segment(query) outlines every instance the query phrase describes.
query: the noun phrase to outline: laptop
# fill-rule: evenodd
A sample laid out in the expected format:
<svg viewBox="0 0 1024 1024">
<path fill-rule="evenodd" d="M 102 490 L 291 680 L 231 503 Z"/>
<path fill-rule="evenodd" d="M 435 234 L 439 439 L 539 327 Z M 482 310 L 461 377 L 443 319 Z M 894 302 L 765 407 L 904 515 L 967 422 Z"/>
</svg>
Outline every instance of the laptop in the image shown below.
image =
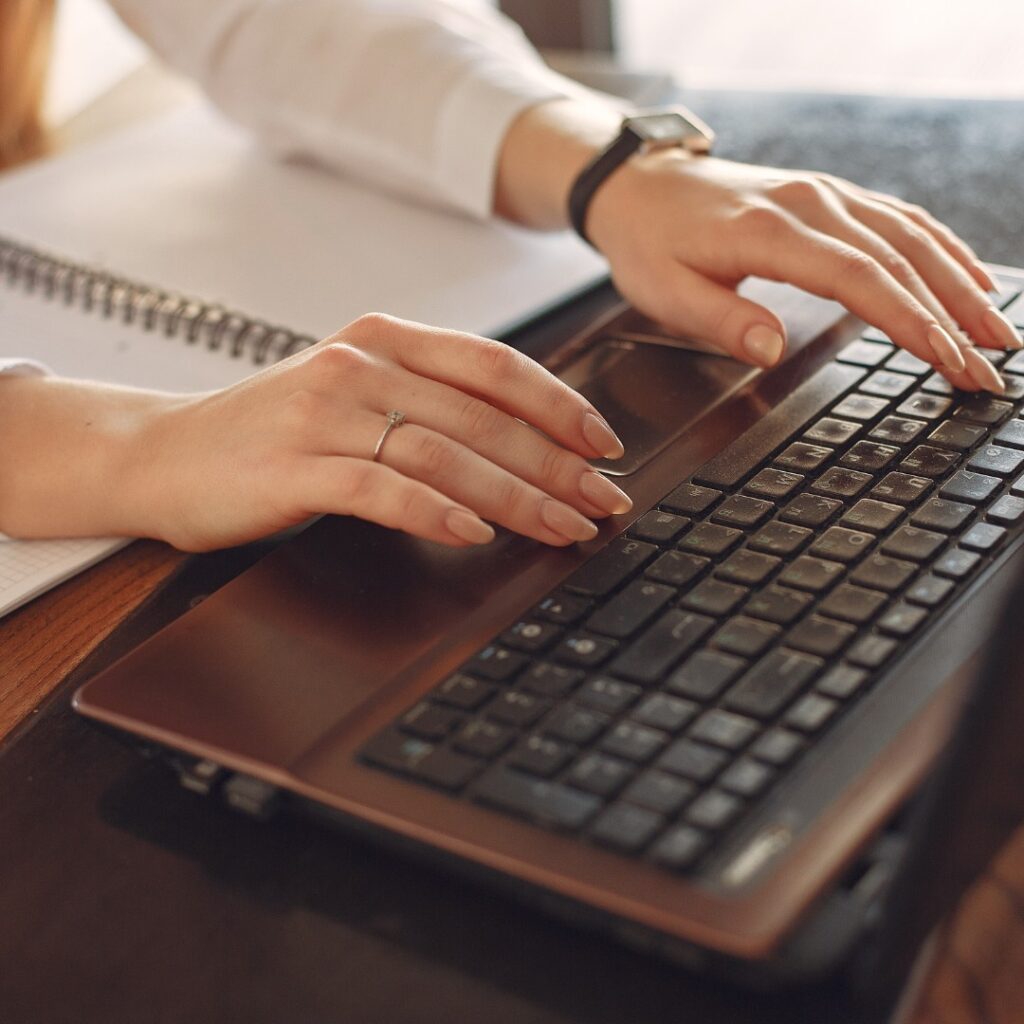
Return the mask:
<svg viewBox="0 0 1024 1024">
<path fill-rule="evenodd" d="M 600 466 L 632 495 L 634 510 L 604 523 L 594 541 L 558 551 L 507 533 L 484 549 L 453 551 L 356 520 L 322 518 L 78 690 L 75 708 L 174 765 L 185 785 L 260 818 L 291 807 L 513 891 L 539 907 L 679 962 L 760 985 L 822 976 L 861 950 L 907 847 L 908 807 L 946 745 L 1014 575 L 1024 515 L 1024 354 L 987 353 L 1008 382 L 1005 396 L 958 394 L 928 366 L 833 305 L 780 286 L 754 282 L 755 298 L 781 309 L 792 339 L 785 362 L 769 372 L 747 367 L 672 337 L 618 301 L 598 303 L 585 328 L 568 336 L 555 316 L 537 327 L 529 351 L 593 401 L 625 441 L 626 457 Z M 998 266 L 998 305 L 1024 327 L 1024 271 Z"/>
</svg>

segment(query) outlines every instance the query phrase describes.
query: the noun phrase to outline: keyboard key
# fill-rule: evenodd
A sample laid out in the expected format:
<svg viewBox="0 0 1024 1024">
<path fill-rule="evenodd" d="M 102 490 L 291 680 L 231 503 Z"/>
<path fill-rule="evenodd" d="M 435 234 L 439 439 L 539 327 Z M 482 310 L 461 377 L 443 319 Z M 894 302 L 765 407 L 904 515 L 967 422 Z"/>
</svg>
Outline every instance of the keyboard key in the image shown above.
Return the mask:
<svg viewBox="0 0 1024 1024">
<path fill-rule="evenodd" d="M 986 523 L 975 523 L 964 535 L 959 538 L 959 545 L 971 551 L 986 553 L 999 545 L 1007 533 L 1006 528 Z"/>
<path fill-rule="evenodd" d="M 676 741 L 663 753 L 658 762 L 659 768 L 698 782 L 709 782 L 725 765 L 729 758 L 725 752 L 685 738 Z"/>
<path fill-rule="evenodd" d="M 856 641 L 846 653 L 846 658 L 854 664 L 869 668 L 876 668 L 882 665 L 892 654 L 899 644 L 896 640 L 878 635 L 869 635 Z"/>
<path fill-rule="evenodd" d="M 434 700 L 458 709 L 469 711 L 475 710 L 488 700 L 495 692 L 494 686 L 462 673 L 457 673 L 440 684 L 431 694 Z"/>
<path fill-rule="evenodd" d="M 916 526 L 947 532 L 951 532 L 960 528 L 974 513 L 974 507 L 970 504 L 938 498 L 931 498 L 926 501 L 911 515 L 910 522 Z"/>
<path fill-rule="evenodd" d="M 761 729 L 759 723 L 749 718 L 717 709 L 704 713 L 692 727 L 689 734 L 690 738 L 697 741 L 734 751 L 746 746 Z"/>
<path fill-rule="evenodd" d="M 903 515 L 904 510 L 902 506 L 869 498 L 865 498 L 858 501 L 840 520 L 841 524 L 850 528 L 880 532 L 887 530 Z"/>
<path fill-rule="evenodd" d="M 559 661 L 567 664 L 586 668 L 599 666 L 616 650 L 617 644 L 613 641 L 583 634 L 572 634 L 564 639 L 552 652 L 552 657 Z"/>
<path fill-rule="evenodd" d="M 670 736 L 661 730 L 653 729 L 628 720 L 619 723 L 606 733 L 601 742 L 601 749 L 606 753 L 629 761 L 644 762 L 649 760 L 666 745 Z"/>
<path fill-rule="evenodd" d="M 879 590 L 890 592 L 901 588 L 917 570 L 917 566 L 913 563 L 879 554 L 872 554 L 860 563 L 851 574 L 850 581 L 856 584 Z"/>
<path fill-rule="evenodd" d="M 462 666 L 464 671 L 480 678 L 497 682 L 507 681 L 521 671 L 527 663 L 526 655 L 493 645 L 489 645 Z"/>
<path fill-rule="evenodd" d="M 663 614 L 659 620 L 636 640 L 613 662 L 612 671 L 616 674 L 641 683 L 651 684 L 659 680 L 701 640 L 714 624 L 712 619 L 695 613 L 674 609 Z"/>
<path fill-rule="evenodd" d="M 646 513 L 629 528 L 629 535 L 634 538 L 657 544 L 664 544 L 672 542 L 692 521 L 689 517 L 677 515 L 669 512 L 656 509 Z"/>
<path fill-rule="evenodd" d="M 786 714 L 785 723 L 789 728 L 797 730 L 803 733 L 813 733 L 819 731 L 835 714 L 839 706 L 835 701 L 816 693 L 811 693 L 800 698 Z"/>
<path fill-rule="evenodd" d="M 927 618 L 928 612 L 926 608 L 903 602 L 897 602 L 879 619 L 878 627 L 882 632 L 899 637 L 905 637 L 911 635 Z"/>
<path fill-rule="evenodd" d="M 887 416 L 871 430 L 869 436 L 880 441 L 901 446 L 912 442 L 927 426 L 926 421 L 897 416 Z M 871 467 L 860 466 L 856 468 L 869 468 Z"/>
<path fill-rule="evenodd" d="M 430 701 L 423 701 L 411 708 L 401 719 L 400 728 L 403 732 L 416 736 L 422 739 L 437 740 L 444 738 L 465 720 L 465 716 L 456 709 L 442 706 Z"/>
<path fill-rule="evenodd" d="M 566 695 L 576 688 L 584 679 L 584 672 L 579 669 L 574 669 L 548 662 L 538 662 L 525 671 L 517 680 L 518 687 L 543 697 L 558 698 Z"/>
<path fill-rule="evenodd" d="M 634 720 L 652 728 L 672 733 L 677 732 L 691 721 L 699 711 L 699 706 L 691 701 L 660 693 L 655 693 L 645 698 L 632 714 Z"/>
<path fill-rule="evenodd" d="M 477 719 L 467 723 L 454 737 L 453 744 L 457 749 L 480 758 L 491 759 L 501 753 L 513 740 L 515 733 L 509 727 L 483 719 Z"/>
<path fill-rule="evenodd" d="M 944 395 L 951 395 L 953 391 L 952 385 L 940 374 L 936 372 L 926 379 L 922 386 L 923 391 Z"/>
<path fill-rule="evenodd" d="M 932 481 L 926 478 L 898 472 L 890 472 L 871 491 L 872 497 L 904 505 L 912 504 L 921 498 L 932 486 Z"/>
<path fill-rule="evenodd" d="M 552 644 L 562 631 L 560 627 L 554 624 L 532 620 L 524 620 L 517 623 L 499 637 L 501 643 L 505 646 L 530 653 L 539 653 Z"/>
<path fill-rule="evenodd" d="M 900 464 L 902 470 L 910 474 L 934 478 L 944 475 L 947 471 L 957 464 L 960 457 L 958 453 L 946 451 L 927 445 L 920 445 L 904 458 Z"/>
<path fill-rule="evenodd" d="M 741 530 L 705 522 L 698 524 L 683 537 L 679 544 L 680 548 L 695 552 L 703 556 L 715 557 L 725 553 L 741 541 L 744 535 Z"/>
<path fill-rule="evenodd" d="M 713 514 L 712 519 L 724 525 L 745 528 L 750 528 L 758 526 L 774 513 L 775 507 L 772 502 L 743 495 L 733 495 L 725 500 Z"/>
<path fill-rule="evenodd" d="M 628 804 L 616 804 L 604 811 L 592 824 L 589 831 L 590 836 L 599 843 L 624 852 L 634 853 L 643 849 L 664 826 L 663 816 L 646 809 Z"/>
<path fill-rule="evenodd" d="M 675 598 L 677 592 L 670 587 L 644 580 L 636 580 L 628 585 L 587 620 L 586 627 L 589 631 L 617 638 L 626 638 L 636 632 L 658 613 L 667 603 Z M 679 552 L 670 552 L 666 554 L 687 558 L 691 557 Z"/>
<path fill-rule="evenodd" d="M 844 467 L 832 467 L 823 474 L 813 485 L 814 490 L 833 497 L 844 498 L 856 497 L 863 489 L 873 482 L 873 478 L 867 473 Z"/>
<path fill-rule="evenodd" d="M 837 361 L 852 363 L 864 366 L 872 367 L 882 364 L 892 353 L 892 348 L 888 345 L 862 340 L 855 340 L 847 345 L 836 357 Z"/>
<path fill-rule="evenodd" d="M 987 445 L 978 449 L 967 463 L 972 470 L 1004 477 L 1016 474 L 1024 463 L 1024 451 L 997 445 Z"/>
<path fill-rule="evenodd" d="M 658 552 L 654 545 L 622 537 L 618 537 L 588 560 L 566 579 L 563 585 L 568 589 L 592 596 L 601 596 L 615 589 L 636 573 Z"/>
<path fill-rule="evenodd" d="M 534 610 L 537 617 L 562 625 L 573 625 L 585 617 L 591 607 L 591 602 L 584 598 L 565 594 L 555 594 L 544 599 Z"/>
<path fill-rule="evenodd" d="M 755 742 L 750 752 L 757 759 L 779 767 L 784 766 L 792 761 L 806 746 L 806 742 L 797 734 L 781 728 L 776 728 L 766 733 Z"/>
<path fill-rule="evenodd" d="M 577 693 L 575 698 L 578 703 L 596 711 L 612 715 L 618 715 L 636 702 L 643 692 L 639 686 L 606 676 L 599 676 L 590 680 Z"/>
<path fill-rule="evenodd" d="M 730 582 L 748 586 L 752 586 L 761 582 L 774 572 L 781 563 L 780 558 L 743 548 L 735 552 L 717 568 L 715 575 Z"/>
<path fill-rule="evenodd" d="M 726 694 L 724 705 L 736 711 L 760 719 L 772 718 L 801 691 L 806 687 L 824 665 L 820 658 L 781 648 L 771 652 L 746 673 Z"/>
<path fill-rule="evenodd" d="M 885 363 L 886 370 L 920 376 L 931 373 L 933 368 L 927 363 L 905 350 L 900 350 Z"/>
<path fill-rule="evenodd" d="M 687 780 L 656 769 L 651 769 L 638 776 L 623 793 L 621 799 L 647 808 L 661 814 L 674 814 L 685 804 L 695 796 L 698 790 L 695 784 Z"/>
<path fill-rule="evenodd" d="M 857 624 L 862 624 L 874 617 L 886 602 L 887 598 L 885 594 L 848 583 L 843 583 L 829 594 L 818 608 L 825 615 Z"/>
<path fill-rule="evenodd" d="M 778 578 L 778 582 L 784 585 L 815 592 L 824 591 L 834 584 L 842 575 L 844 568 L 843 563 L 802 555 L 784 569 Z"/>
<path fill-rule="evenodd" d="M 850 641 L 856 632 L 856 627 L 813 614 L 803 620 L 788 633 L 785 641 L 788 646 L 806 653 L 828 657 L 836 653 Z"/>
<path fill-rule="evenodd" d="M 786 497 L 803 483 L 805 479 L 803 475 L 771 468 L 767 468 L 755 475 L 745 486 L 745 490 L 751 494 L 760 496 L 774 500 L 780 500 Z"/>
<path fill-rule="evenodd" d="M 1002 482 L 999 478 L 965 470 L 959 470 L 950 477 L 940 488 L 939 493 L 945 498 L 977 504 L 986 501 L 1002 486 Z"/>
<path fill-rule="evenodd" d="M 937 606 L 948 596 L 954 587 L 953 581 L 931 574 L 925 574 L 916 581 L 907 591 L 905 595 L 906 599 L 914 603 L 929 607 Z"/>
<path fill-rule="evenodd" d="M 788 625 L 801 616 L 813 599 L 810 594 L 776 585 L 770 585 L 752 596 L 744 608 L 744 614 L 781 625 Z"/>
<path fill-rule="evenodd" d="M 871 534 L 836 526 L 827 529 L 810 548 L 810 554 L 824 559 L 848 563 L 857 560 L 874 545 L 875 537 Z"/>
<path fill-rule="evenodd" d="M 859 390 L 863 393 L 890 398 L 895 398 L 904 394 L 918 384 L 914 376 L 884 370 L 873 373 L 859 385 Z"/>
<path fill-rule="evenodd" d="M 717 647 L 728 652 L 745 657 L 755 657 L 773 642 L 781 632 L 780 627 L 740 615 L 734 617 L 725 623 L 714 635 L 711 642 Z"/>
<path fill-rule="evenodd" d="M 647 568 L 646 575 L 648 579 L 664 583 L 671 587 L 683 587 L 703 573 L 711 564 L 709 558 L 680 551 L 669 551 L 662 554 Z"/>
<path fill-rule="evenodd" d="M 1024 420 L 1018 419 L 1014 419 L 1008 421 L 1003 425 L 995 436 L 994 440 L 1002 445 L 1020 448 L 1024 448 Z"/>
<path fill-rule="evenodd" d="M 731 612 L 750 593 L 747 588 L 723 582 L 716 579 L 705 579 L 687 592 L 681 601 L 682 606 L 697 612 L 714 616 L 722 616 Z"/>
<path fill-rule="evenodd" d="M 869 675 L 867 671 L 847 665 L 839 665 L 830 669 L 818 682 L 815 688 L 818 693 L 837 700 L 845 700 L 853 696 L 863 688 L 869 679 Z"/>
<path fill-rule="evenodd" d="M 775 520 L 766 524 L 748 541 L 748 546 L 752 549 L 778 556 L 792 554 L 799 550 L 813 537 L 813 531 L 807 528 Z"/>
<path fill-rule="evenodd" d="M 755 797 L 765 789 L 773 780 L 776 774 L 773 769 L 761 762 L 748 758 L 744 758 L 730 766 L 718 780 L 718 787 L 747 798 Z"/>
<path fill-rule="evenodd" d="M 900 527 L 890 536 L 883 540 L 881 547 L 883 553 L 897 558 L 924 561 L 931 558 L 940 547 L 945 543 L 946 539 L 942 534 L 912 526 L 905 525 Z"/>
<path fill-rule="evenodd" d="M 536 779 L 501 766 L 497 766 L 488 770 L 473 786 L 473 796 L 481 802 L 542 824 L 574 830 L 579 828 L 598 811 L 601 805 L 599 798 L 556 782 Z"/>
<path fill-rule="evenodd" d="M 1016 524 L 1024 515 L 1024 499 L 1009 495 L 1003 495 L 986 511 L 986 519 L 1007 526 Z"/>
<path fill-rule="evenodd" d="M 439 746 L 406 770 L 413 776 L 429 784 L 451 791 L 462 790 L 484 767 L 484 763 L 476 758 L 469 757 Z"/>
<path fill-rule="evenodd" d="M 1013 404 L 985 395 L 972 395 L 963 401 L 953 414 L 954 419 L 967 421 L 989 426 L 999 423 L 1010 416 L 1013 411 Z"/>
<path fill-rule="evenodd" d="M 567 704 L 555 708 L 545 720 L 542 727 L 544 732 L 575 745 L 585 745 L 593 740 L 603 732 L 611 720 L 608 716 L 574 704 Z"/>
<path fill-rule="evenodd" d="M 636 771 L 636 765 L 598 752 L 590 752 L 582 755 L 564 777 L 572 786 L 602 797 L 608 797 L 619 791 L 632 779 Z"/>
<path fill-rule="evenodd" d="M 961 548 L 954 548 L 943 554 L 933 565 L 933 571 L 942 576 L 955 580 L 966 578 L 977 566 L 980 561 L 980 555 L 974 552 L 965 550 Z"/>
<path fill-rule="evenodd" d="M 679 825 L 668 830 L 653 846 L 651 855 L 659 864 L 672 869 L 681 871 L 689 869 L 697 863 L 709 844 L 707 833 L 685 825 Z"/>
<path fill-rule="evenodd" d="M 816 527 L 822 525 L 836 513 L 843 505 L 842 501 L 805 492 L 792 500 L 780 513 L 780 518 L 786 521 L 807 527 Z"/>
<path fill-rule="evenodd" d="M 743 801 L 734 795 L 719 790 L 713 789 L 704 793 L 692 802 L 685 813 L 686 822 L 701 829 L 713 831 L 723 829 L 737 817 L 743 808 Z"/>
<path fill-rule="evenodd" d="M 969 423 L 948 420 L 941 424 L 926 438 L 930 444 L 963 452 L 973 447 L 986 433 L 985 428 Z"/>
<path fill-rule="evenodd" d="M 943 416 L 952 404 L 952 399 L 919 391 L 913 394 L 897 407 L 897 414 L 910 417 L 916 417 L 926 420 L 937 420 Z"/>
<path fill-rule="evenodd" d="M 434 744 L 424 740 L 406 735 L 393 728 L 389 728 L 376 736 L 360 750 L 360 758 L 372 764 L 402 773 L 413 773 L 421 762 L 436 749 Z"/>
<path fill-rule="evenodd" d="M 530 726 L 550 708 L 549 702 L 535 695 L 520 690 L 507 690 L 496 695 L 483 711 L 488 717 L 501 723 L 522 728 Z"/>
<path fill-rule="evenodd" d="M 841 446 L 847 442 L 863 429 L 863 424 L 854 420 L 845 420 L 832 417 L 824 417 L 805 432 L 802 439 L 806 442 L 821 443 L 827 445 Z"/>
<path fill-rule="evenodd" d="M 893 446 L 865 440 L 858 442 L 838 460 L 841 465 L 854 469 L 871 473 L 879 471 L 889 464 L 899 453 L 899 449 Z M 873 432 L 880 430 L 885 423 L 892 421 L 895 417 L 887 417 Z"/>
<path fill-rule="evenodd" d="M 775 465 L 799 472 L 808 472 L 817 469 L 834 454 L 834 450 L 826 446 L 809 444 L 802 442 L 797 442 L 792 444 L 775 458 Z"/>
<path fill-rule="evenodd" d="M 877 417 L 881 412 L 889 407 L 889 402 L 883 398 L 854 393 L 845 398 L 833 408 L 832 413 L 837 416 L 841 416 L 865 422 L 869 422 Z"/>
<path fill-rule="evenodd" d="M 575 752 L 575 748 L 551 738 L 535 734 L 523 738 L 510 754 L 506 763 L 510 766 L 538 776 L 549 777 L 557 772 L 571 759 Z"/>
<path fill-rule="evenodd" d="M 713 699 L 747 666 L 747 662 L 743 659 L 717 651 L 705 650 L 696 653 L 672 673 L 666 684 L 666 688 L 672 692 L 699 701 L 708 701 Z"/>
<path fill-rule="evenodd" d="M 691 515 L 697 515 L 703 513 L 715 503 L 723 494 L 720 490 L 702 486 L 692 483 L 684 483 L 675 489 L 658 504 L 671 511 Z"/>
</svg>

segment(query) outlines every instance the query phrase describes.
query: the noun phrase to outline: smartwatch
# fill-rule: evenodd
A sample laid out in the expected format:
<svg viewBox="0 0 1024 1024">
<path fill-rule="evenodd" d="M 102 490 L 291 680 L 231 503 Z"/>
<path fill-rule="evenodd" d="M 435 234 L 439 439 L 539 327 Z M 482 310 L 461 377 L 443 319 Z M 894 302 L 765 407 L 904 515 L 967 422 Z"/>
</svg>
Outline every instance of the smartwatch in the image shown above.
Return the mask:
<svg viewBox="0 0 1024 1024">
<path fill-rule="evenodd" d="M 664 110 L 641 112 L 623 119 L 619 135 L 587 164 L 576 179 L 570 191 L 568 202 L 569 219 L 573 227 L 583 240 L 593 245 L 585 232 L 585 220 L 589 205 L 595 192 L 610 174 L 638 150 L 648 151 L 679 146 L 694 154 L 705 155 L 710 153 L 714 138 L 714 132 L 695 115 L 681 108 L 670 108 Z"/>
</svg>

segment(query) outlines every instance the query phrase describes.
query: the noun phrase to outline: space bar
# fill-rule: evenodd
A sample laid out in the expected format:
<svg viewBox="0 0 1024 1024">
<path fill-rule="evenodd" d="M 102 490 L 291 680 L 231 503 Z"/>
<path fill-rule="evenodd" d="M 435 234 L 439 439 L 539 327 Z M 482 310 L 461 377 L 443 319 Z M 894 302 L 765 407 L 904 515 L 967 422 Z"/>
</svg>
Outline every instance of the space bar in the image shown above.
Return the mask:
<svg viewBox="0 0 1024 1024">
<path fill-rule="evenodd" d="M 763 418 L 695 473 L 693 478 L 696 482 L 717 487 L 732 487 L 753 470 L 787 439 L 808 425 L 809 421 L 863 378 L 868 371 L 860 367 L 830 362 L 776 406 Z"/>
</svg>

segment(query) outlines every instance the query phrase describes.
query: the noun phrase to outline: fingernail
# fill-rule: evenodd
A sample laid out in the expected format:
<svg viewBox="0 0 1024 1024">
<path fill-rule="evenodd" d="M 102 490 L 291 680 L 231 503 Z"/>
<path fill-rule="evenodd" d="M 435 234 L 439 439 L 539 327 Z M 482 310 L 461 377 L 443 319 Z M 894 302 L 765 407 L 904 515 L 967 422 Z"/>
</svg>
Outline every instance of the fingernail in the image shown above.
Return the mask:
<svg viewBox="0 0 1024 1024">
<path fill-rule="evenodd" d="M 541 519 L 550 529 L 571 541 L 582 541 L 592 539 L 597 534 L 597 526 L 576 511 L 561 503 L 547 498 L 543 503 L 541 509 Z"/>
<path fill-rule="evenodd" d="M 588 501 L 612 515 L 627 512 L 632 506 L 632 500 L 620 489 L 604 476 L 594 470 L 588 470 L 581 475 L 579 486 L 580 494 Z"/>
<path fill-rule="evenodd" d="M 620 458 L 624 453 L 624 447 L 622 443 L 607 423 L 593 413 L 589 412 L 584 415 L 583 428 L 583 434 L 588 443 L 599 455 L 611 459 Z"/>
<path fill-rule="evenodd" d="M 964 357 L 959 347 L 947 331 L 937 324 L 932 324 L 929 328 L 926 336 L 929 344 L 940 364 L 953 372 L 962 372 L 965 368 Z"/>
<path fill-rule="evenodd" d="M 749 329 L 743 338 L 742 345 L 745 352 L 750 359 L 758 365 L 767 368 L 775 366 L 781 358 L 785 347 L 784 337 L 775 330 L 765 325 L 758 324 Z"/>
<path fill-rule="evenodd" d="M 996 291 L 997 287 L 996 283 L 987 269 L 980 261 L 974 261 L 974 270 L 984 279 L 987 291 Z"/>
<path fill-rule="evenodd" d="M 997 394 L 1003 394 L 1005 390 L 1005 385 L 997 370 L 973 347 L 962 350 L 967 370 L 979 385 L 985 389 Z"/>
<path fill-rule="evenodd" d="M 472 544 L 483 544 L 488 543 L 494 539 L 495 533 L 494 529 L 474 514 L 466 510 L 460 509 L 451 509 L 445 517 L 446 528 L 457 537 Z"/>
<path fill-rule="evenodd" d="M 1024 347 L 1024 341 L 1010 320 L 995 307 L 991 305 L 982 316 L 982 322 L 995 338 L 1008 349 L 1019 349 Z"/>
</svg>

